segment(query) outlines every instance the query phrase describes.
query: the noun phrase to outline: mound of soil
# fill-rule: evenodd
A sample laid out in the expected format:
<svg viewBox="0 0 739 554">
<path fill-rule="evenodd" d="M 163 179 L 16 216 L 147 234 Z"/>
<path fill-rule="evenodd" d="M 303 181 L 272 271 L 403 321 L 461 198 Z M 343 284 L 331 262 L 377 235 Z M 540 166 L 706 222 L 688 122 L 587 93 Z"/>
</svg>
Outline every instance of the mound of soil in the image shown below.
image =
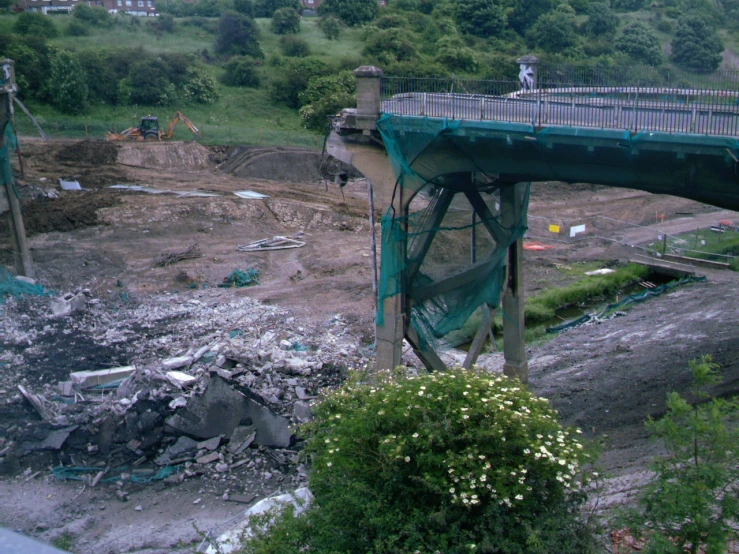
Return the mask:
<svg viewBox="0 0 739 554">
<path fill-rule="evenodd" d="M 110 165 L 116 163 L 118 152 L 117 146 L 106 141 L 85 140 L 71 145 L 61 150 L 57 154 L 58 161 L 70 162 L 93 165 Z"/>
<path fill-rule="evenodd" d="M 321 153 L 306 148 L 243 146 L 235 146 L 228 151 L 226 161 L 221 165 L 221 169 L 225 172 L 239 177 L 298 182 L 311 182 L 322 181 L 324 177 L 320 170 L 322 159 Z M 337 161 L 341 165 L 341 169 L 351 178 L 361 177 L 361 174 L 352 167 Z"/>
<path fill-rule="evenodd" d="M 75 229 L 97 225 L 101 224 L 96 213 L 98 209 L 115 205 L 118 200 L 117 194 L 110 192 L 77 192 L 62 195 L 59 199 L 43 199 L 23 204 L 23 219 L 27 235 L 52 232 L 66 232 Z M 0 229 L 7 233 L 7 225 L 0 224 Z"/>
<path fill-rule="evenodd" d="M 166 143 L 143 143 L 123 144 L 118 154 L 117 162 L 123 165 L 151 169 L 192 170 L 203 169 L 212 164 L 211 153 L 206 147 L 194 142 L 168 142 Z"/>
</svg>

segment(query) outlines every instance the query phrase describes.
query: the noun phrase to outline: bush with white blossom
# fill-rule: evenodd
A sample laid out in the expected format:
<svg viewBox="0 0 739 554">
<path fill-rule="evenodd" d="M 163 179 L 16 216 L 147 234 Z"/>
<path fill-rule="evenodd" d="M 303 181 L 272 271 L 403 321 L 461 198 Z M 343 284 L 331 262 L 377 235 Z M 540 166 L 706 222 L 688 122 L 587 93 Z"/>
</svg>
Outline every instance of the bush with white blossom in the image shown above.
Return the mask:
<svg viewBox="0 0 739 554">
<path fill-rule="evenodd" d="M 469 551 L 497 553 L 589 552 L 593 538 L 578 511 L 585 497 L 580 484 L 581 466 L 589 457 L 578 437 L 580 430 L 564 429 L 546 399 L 536 397 L 515 379 L 474 370 L 456 369 L 411 377 L 400 371 L 380 373 L 367 382 L 354 375 L 343 387 L 325 396 L 316 408 L 314 420 L 305 427 L 308 434 L 307 449 L 312 458 L 310 485 L 316 502 L 290 536 L 297 548 L 309 548 L 310 552 L 382 553 L 397 552 L 442 553 Z M 278 525 L 278 535 L 293 518 L 282 518 Z M 270 552 L 254 549 L 249 552 Z"/>
</svg>

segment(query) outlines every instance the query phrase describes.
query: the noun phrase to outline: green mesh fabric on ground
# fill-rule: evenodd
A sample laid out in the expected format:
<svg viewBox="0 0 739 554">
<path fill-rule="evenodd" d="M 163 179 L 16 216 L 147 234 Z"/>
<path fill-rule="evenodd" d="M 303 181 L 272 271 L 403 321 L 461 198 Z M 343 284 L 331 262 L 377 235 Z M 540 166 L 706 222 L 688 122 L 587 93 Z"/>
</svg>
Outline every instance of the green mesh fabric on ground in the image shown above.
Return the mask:
<svg viewBox="0 0 739 554">
<path fill-rule="evenodd" d="M 392 207 L 382 219 L 381 272 L 379 282 L 377 324 L 384 325 L 384 300 L 398 294 L 403 294 L 410 309 L 410 322 L 422 341 L 437 347 L 443 345 L 446 334 L 463 327 L 470 316 L 484 303 L 494 308 L 499 304 L 505 275 L 508 247 L 525 234 L 528 201 L 528 187 L 520 201 L 521 208 L 517 214 L 500 214 L 500 188 L 511 184 L 496 184 L 494 177 L 470 172 L 468 168 L 475 165 L 474 154 L 460 150 L 448 151 L 449 137 L 459 131 L 459 122 L 442 120 L 428 120 L 420 124 L 426 127 L 421 134 L 405 134 L 403 128 L 396 128 L 391 117 L 383 117 L 377 124 L 394 170 L 398 178 L 396 193 L 413 197 L 408 214 L 396 214 Z M 480 202 L 485 203 L 487 218 L 477 214 L 472 220 L 473 208 L 469 193 L 479 194 Z M 437 294 L 445 281 L 463 273 L 467 276 L 448 289 Z M 472 263 L 472 229 L 475 233 L 475 264 Z M 437 216 L 440 206 L 447 209 L 443 219 Z"/>
<path fill-rule="evenodd" d="M 0 304 L 3 304 L 8 296 L 12 296 L 17 298 L 23 295 L 50 296 L 54 293 L 47 290 L 42 286 L 38 284 L 31 284 L 15 278 L 6 270 L 0 266 Z"/>
</svg>

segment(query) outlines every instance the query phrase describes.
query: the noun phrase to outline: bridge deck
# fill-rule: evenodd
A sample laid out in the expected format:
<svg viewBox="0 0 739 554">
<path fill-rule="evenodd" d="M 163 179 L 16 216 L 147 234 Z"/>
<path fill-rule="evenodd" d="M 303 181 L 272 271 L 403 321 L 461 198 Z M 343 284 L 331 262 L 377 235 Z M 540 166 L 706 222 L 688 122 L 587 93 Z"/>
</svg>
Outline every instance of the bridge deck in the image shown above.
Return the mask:
<svg viewBox="0 0 739 554">
<path fill-rule="evenodd" d="M 577 95 L 570 89 L 530 91 L 523 95 L 519 93 L 503 96 L 414 92 L 395 95 L 381 104 L 383 113 L 396 115 L 469 120 L 529 123 L 538 127 L 554 125 L 563 126 L 627 130 L 632 132 L 653 131 L 669 133 L 686 133 L 719 136 L 739 136 L 739 106 L 735 101 L 737 93 L 732 97 L 723 91 L 718 91 L 700 101 L 689 103 L 677 100 L 671 90 L 661 89 L 662 98 L 655 97 L 661 93 L 653 89 L 641 89 L 634 87 L 627 89 L 613 89 L 610 97 L 602 88 L 595 97 L 588 91 L 579 90 Z"/>
</svg>

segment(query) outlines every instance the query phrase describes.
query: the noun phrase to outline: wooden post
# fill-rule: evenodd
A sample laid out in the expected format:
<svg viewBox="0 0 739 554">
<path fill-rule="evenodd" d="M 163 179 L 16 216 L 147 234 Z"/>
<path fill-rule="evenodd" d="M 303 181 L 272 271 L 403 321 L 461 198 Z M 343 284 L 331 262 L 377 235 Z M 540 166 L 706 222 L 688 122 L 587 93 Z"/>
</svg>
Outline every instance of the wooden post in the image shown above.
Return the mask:
<svg viewBox="0 0 739 554">
<path fill-rule="evenodd" d="M 8 201 L 10 215 L 9 222 L 15 251 L 16 271 L 19 275 L 34 278 L 34 273 L 30 252 L 28 246 L 19 202 L 14 186 L 9 147 L 5 139 L 5 133 L 8 124 L 13 118 L 13 94 L 17 89 L 15 82 L 14 62 L 8 59 L 0 61 L 2 68 L 2 98 L 0 102 L 1 117 L 0 124 L 0 174 L 2 178 L 3 187 Z"/>
</svg>

